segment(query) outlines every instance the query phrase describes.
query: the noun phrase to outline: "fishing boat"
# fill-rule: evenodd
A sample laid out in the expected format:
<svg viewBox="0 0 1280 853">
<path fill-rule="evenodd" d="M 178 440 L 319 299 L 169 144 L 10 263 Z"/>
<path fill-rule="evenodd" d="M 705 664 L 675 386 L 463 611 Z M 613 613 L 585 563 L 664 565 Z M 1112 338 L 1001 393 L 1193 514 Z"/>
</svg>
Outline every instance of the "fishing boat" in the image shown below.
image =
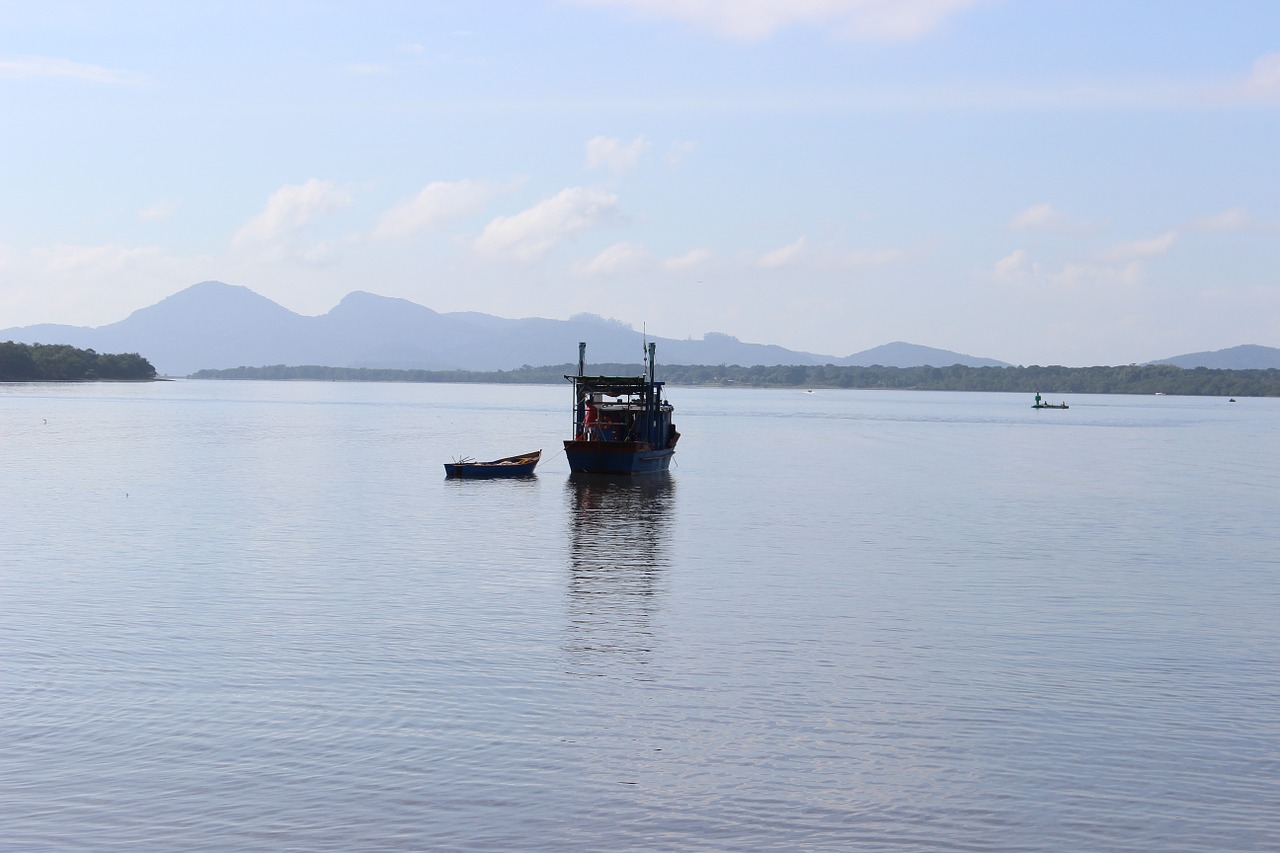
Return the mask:
<svg viewBox="0 0 1280 853">
<path fill-rule="evenodd" d="M 486 462 L 478 462 L 468 458 L 460 459 L 452 463 L 444 463 L 447 478 L 485 479 L 526 477 L 532 476 L 541 456 L 541 450 Z"/>
<path fill-rule="evenodd" d="M 1069 407 L 1067 403 L 1063 402 L 1057 404 L 1053 404 L 1043 401 L 1040 394 L 1037 392 L 1034 399 L 1033 409 L 1068 409 Z"/>
<path fill-rule="evenodd" d="M 564 441 L 565 454 L 572 473 L 629 475 L 668 471 L 680 435 L 672 422 L 673 406 L 663 398 L 663 383 L 655 380 L 655 343 L 647 345 L 645 371 L 639 376 L 588 376 L 585 372 L 585 342 L 579 342 L 578 374 L 565 376 L 573 385 L 573 437 Z"/>
</svg>

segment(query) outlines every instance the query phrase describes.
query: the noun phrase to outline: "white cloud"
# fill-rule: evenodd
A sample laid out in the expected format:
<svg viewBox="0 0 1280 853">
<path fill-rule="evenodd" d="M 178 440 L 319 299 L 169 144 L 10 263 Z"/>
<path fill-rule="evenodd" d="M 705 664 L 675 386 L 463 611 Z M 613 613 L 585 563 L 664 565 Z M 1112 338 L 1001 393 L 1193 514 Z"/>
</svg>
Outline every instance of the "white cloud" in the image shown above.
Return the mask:
<svg viewBox="0 0 1280 853">
<path fill-rule="evenodd" d="M 767 253 L 760 257 L 755 264 L 759 267 L 771 269 L 790 265 L 800 258 L 805 251 L 807 244 L 806 238 L 802 236 L 791 243 Z"/>
<path fill-rule="evenodd" d="M 1071 261 L 1066 263 L 1056 273 L 1045 270 L 1025 249 L 1017 249 L 996 262 L 993 269 L 993 280 L 1005 284 L 1047 286 L 1064 289 L 1101 288 L 1136 284 L 1142 277 L 1142 268 L 1137 259 L 1117 259 L 1116 263 Z"/>
<path fill-rule="evenodd" d="M 597 190 L 575 187 L 566 189 L 530 208 L 512 216 L 498 217 L 488 224 L 474 243 L 476 249 L 487 254 L 514 257 L 523 261 L 537 260 L 548 251 L 581 231 L 617 220 L 619 216 L 617 196 Z"/>
<path fill-rule="evenodd" d="M 647 18 L 676 20 L 725 38 L 748 41 L 768 39 L 783 29 L 797 26 L 826 29 L 841 37 L 870 40 L 897 41 L 921 38 L 938 28 L 947 18 L 976 5 L 978 0 L 576 0 L 579 4 L 623 8 Z"/>
<path fill-rule="evenodd" d="M 1075 219 L 1067 216 L 1048 203 L 1038 203 L 1016 214 L 1007 225 L 1011 230 L 1044 231 L 1062 234 L 1080 235 L 1095 231 L 1097 227 L 1095 223 L 1085 219 Z"/>
<path fill-rule="evenodd" d="M 249 244 L 270 242 L 302 229 L 317 217 L 342 208 L 351 202 L 350 195 L 339 189 L 331 182 L 313 178 L 301 185 L 286 185 L 270 195 L 264 210 L 257 215 L 238 231 L 233 239 L 233 245 L 243 246 Z"/>
<path fill-rule="evenodd" d="M 996 280 L 1004 282 L 1011 282 L 1019 280 L 1032 269 L 1027 252 L 1021 249 L 1017 249 L 1007 256 L 996 262 L 994 270 Z"/>
<path fill-rule="evenodd" d="M 158 258 L 162 253 L 155 247 L 121 247 L 113 245 L 93 246 L 77 246 L 64 244 L 33 249 L 31 255 L 32 265 L 37 273 L 59 274 L 72 273 L 92 277 L 119 272 L 134 264 Z"/>
<path fill-rule="evenodd" d="M 847 269 L 864 269 L 884 266 L 895 263 L 908 257 L 908 253 L 900 249 L 876 249 L 872 250 L 861 250 L 844 254 L 837 259 L 837 266 Z"/>
<path fill-rule="evenodd" d="M 292 260 L 308 266 L 317 267 L 330 265 L 336 263 L 339 255 L 338 251 L 340 244 L 335 241 L 320 241 L 295 247 L 289 257 Z M 278 257 L 284 252 L 277 252 Z"/>
<path fill-rule="evenodd" d="M 373 234 L 377 239 L 395 239 L 404 237 L 439 226 L 445 222 L 478 212 L 493 195 L 492 187 L 482 182 L 465 180 L 454 182 L 433 182 L 424 187 L 415 197 L 391 208 L 380 217 Z"/>
<path fill-rule="evenodd" d="M 359 76 L 376 76 L 390 74 L 393 70 L 391 65 L 383 63 L 350 63 L 344 66 L 344 70 L 348 73 Z"/>
<path fill-rule="evenodd" d="M 1280 223 L 1267 222 L 1254 219 L 1244 208 L 1235 208 L 1196 220 L 1188 226 L 1189 230 L 1207 233 L 1280 233 Z"/>
<path fill-rule="evenodd" d="M 142 78 L 138 75 L 130 72 L 61 59 L 47 58 L 27 58 L 10 60 L 0 59 L 0 78 L 50 78 L 67 79 L 100 84 L 126 84 L 139 82 Z"/>
<path fill-rule="evenodd" d="M 695 153 L 697 149 L 697 144 L 692 141 L 682 141 L 674 141 L 669 148 L 665 158 L 665 164 L 670 169 L 677 169 L 681 167 L 687 159 Z"/>
<path fill-rule="evenodd" d="M 1226 87 L 1220 94 L 1220 100 L 1260 103 L 1271 103 L 1280 101 L 1280 53 L 1271 53 L 1258 58 L 1253 64 L 1250 73 L 1242 80 Z"/>
<path fill-rule="evenodd" d="M 1051 280 L 1056 284 L 1072 287 L 1108 285 L 1132 285 L 1141 278 L 1141 268 L 1135 260 L 1127 263 L 1110 266 L 1081 263 L 1071 263 L 1066 265 L 1062 271 L 1052 276 Z"/>
<path fill-rule="evenodd" d="M 1280 53 L 1271 53 L 1261 57 L 1254 62 L 1251 72 L 1246 84 L 1247 89 L 1256 96 L 1272 100 L 1280 97 Z"/>
<path fill-rule="evenodd" d="M 1009 227 L 1016 230 L 1050 228 L 1063 222 L 1065 218 L 1048 203 L 1039 203 L 1017 214 L 1009 223 Z"/>
<path fill-rule="evenodd" d="M 190 264 L 166 254 L 156 246 L 80 245 L 66 243 L 22 248 L 0 245 L 0 273 L 4 278 L 6 287 L 0 288 L 0 311 L 14 327 L 52 322 L 94 326 L 120 319 L 144 304 L 146 299 L 157 300 L 171 293 L 174 281 L 193 280 L 199 275 Z"/>
<path fill-rule="evenodd" d="M 708 261 L 713 256 L 709 249 L 698 248 L 675 257 L 669 258 L 664 262 L 663 267 L 668 271 L 677 271 L 698 266 Z"/>
<path fill-rule="evenodd" d="M 627 242 L 620 242 L 609 247 L 591 259 L 574 267 L 575 273 L 582 276 L 593 276 L 610 275 L 640 268 L 648 264 L 650 260 L 648 253 L 640 246 Z"/>
<path fill-rule="evenodd" d="M 1223 212 L 1199 219 L 1192 223 L 1190 227 L 1195 230 L 1213 233 L 1246 231 L 1251 229 L 1252 221 L 1247 212 L 1241 208 L 1235 208 Z"/>
<path fill-rule="evenodd" d="M 1123 243 L 1102 252 L 1098 257 L 1103 261 L 1115 263 L 1162 255 L 1168 252 L 1173 246 L 1177 239 L 1177 231 L 1169 231 L 1155 237 Z"/>
<path fill-rule="evenodd" d="M 652 146 L 642 137 L 638 137 L 629 144 L 625 145 L 618 139 L 601 135 L 591 139 L 586 143 L 587 169 L 606 168 L 615 172 L 628 171 L 636 166 L 640 157 Z"/>
<path fill-rule="evenodd" d="M 802 263 L 816 269 L 848 271 L 880 267 L 899 262 L 910 255 L 907 251 L 896 248 L 849 250 L 837 245 L 829 244 L 811 245 L 807 237 L 801 236 L 792 242 L 762 255 L 755 262 L 756 268 L 775 269 Z"/>
<path fill-rule="evenodd" d="M 995 280 L 1010 283 L 1032 280 L 1065 287 L 1131 285 L 1143 279 L 1145 261 L 1165 255 L 1190 235 L 1218 233 L 1280 233 L 1280 224 L 1256 221 L 1241 207 L 1202 218 L 1151 237 L 1119 243 L 1093 254 L 1091 258 L 1066 262 L 1057 273 L 1042 271 L 1040 265 L 1032 261 L 1025 250 L 1019 249 L 996 262 L 993 272 Z M 1027 228 L 1060 225 L 1067 222 L 1048 205 L 1036 205 L 1019 214 L 1010 225 Z"/>
<path fill-rule="evenodd" d="M 166 200 L 161 200 L 139 211 L 138 214 L 139 219 L 146 221 L 156 221 L 166 219 L 173 215 L 176 212 L 177 208 L 174 204 Z"/>
<path fill-rule="evenodd" d="M 169 285 L 183 278 L 179 263 L 155 246 L 81 246 L 60 243 L 50 246 L 35 246 L 21 249 L 0 245 L 0 271 L 7 283 L 0 290 L 0 308 L 14 325 L 29 325 L 39 323 L 68 323 L 76 325 L 98 325 L 105 310 L 118 309 L 121 317 L 137 307 L 137 291 L 154 291 L 158 279 Z"/>
</svg>

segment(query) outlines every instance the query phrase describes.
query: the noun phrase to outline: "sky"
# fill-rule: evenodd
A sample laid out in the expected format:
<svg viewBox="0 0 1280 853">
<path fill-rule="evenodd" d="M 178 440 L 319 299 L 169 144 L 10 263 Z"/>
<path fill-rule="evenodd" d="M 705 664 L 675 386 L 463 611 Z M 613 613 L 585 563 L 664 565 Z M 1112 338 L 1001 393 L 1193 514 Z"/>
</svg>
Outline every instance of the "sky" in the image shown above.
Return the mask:
<svg viewBox="0 0 1280 853">
<path fill-rule="evenodd" d="M 509 318 L 597 314 L 665 338 L 700 338 L 708 332 L 839 357 L 898 340 L 1021 364 L 1122 365 L 1249 343 L 1280 347 L 1280 3 L 1273 0 L 634 0 L 88 2 L 0 0 L 0 328 L 46 323 L 106 326 L 204 279 L 243 285 L 301 315 L 323 315 L 353 290 L 406 299 L 441 312 L 478 311 Z"/>
</svg>

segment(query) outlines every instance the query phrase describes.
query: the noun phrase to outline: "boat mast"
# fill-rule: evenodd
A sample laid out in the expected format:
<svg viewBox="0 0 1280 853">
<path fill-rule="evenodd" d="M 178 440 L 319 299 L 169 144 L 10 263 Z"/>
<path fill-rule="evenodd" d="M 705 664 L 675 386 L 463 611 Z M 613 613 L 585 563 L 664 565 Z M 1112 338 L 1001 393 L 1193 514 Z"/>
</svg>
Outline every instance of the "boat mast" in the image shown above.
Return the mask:
<svg viewBox="0 0 1280 853">
<path fill-rule="evenodd" d="M 574 400 L 574 411 L 573 434 L 575 438 L 582 436 L 585 422 L 586 406 L 585 394 L 583 392 L 583 378 L 585 374 L 585 358 L 586 342 L 579 342 L 578 375 L 573 382 Z"/>
</svg>

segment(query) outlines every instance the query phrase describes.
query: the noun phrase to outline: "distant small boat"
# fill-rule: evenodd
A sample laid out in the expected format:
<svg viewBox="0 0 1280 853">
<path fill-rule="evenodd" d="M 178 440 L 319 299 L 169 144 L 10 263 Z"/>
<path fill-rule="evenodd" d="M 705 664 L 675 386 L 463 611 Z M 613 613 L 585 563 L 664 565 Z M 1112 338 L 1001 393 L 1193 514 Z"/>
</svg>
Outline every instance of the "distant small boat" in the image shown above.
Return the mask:
<svg viewBox="0 0 1280 853">
<path fill-rule="evenodd" d="M 541 450 L 486 462 L 479 462 L 466 458 L 461 459 L 453 463 L 444 463 L 447 478 L 491 479 L 496 478 L 515 478 L 532 476 L 541 456 Z"/>
<path fill-rule="evenodd" d="M 1042 401 L 1041 395 L 1037 392 L 1035 395 L 1035 399 L 1032 409 L 1067 409 L 1070 407 L 1065 402 L 1054 404 Z"/>
</svg>

